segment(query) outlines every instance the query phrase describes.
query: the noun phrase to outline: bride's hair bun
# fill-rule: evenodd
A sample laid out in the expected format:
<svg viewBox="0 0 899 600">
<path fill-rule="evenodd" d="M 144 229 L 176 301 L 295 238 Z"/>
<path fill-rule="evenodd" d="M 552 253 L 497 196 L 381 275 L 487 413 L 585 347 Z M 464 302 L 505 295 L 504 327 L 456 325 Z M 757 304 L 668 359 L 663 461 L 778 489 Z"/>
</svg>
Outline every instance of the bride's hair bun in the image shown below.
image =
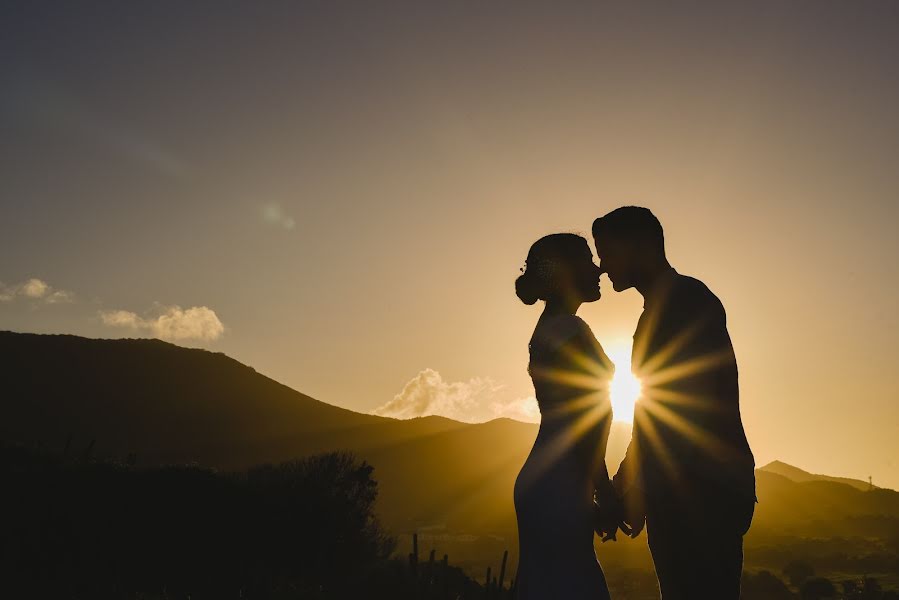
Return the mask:
<svg viewBox="0 0 899 600">
<path fill-rule="evenodd" d="M 534 305 L 541 297 L 540 283 L 538 279 L 531 270 L 524 273 L 515 280 L 515 286 L 516 294 L 521 301 L 527 305 Z"/>
<path fill-rule="evenodd" d="M 559 278 L 564 276 L 567 271 L 567 266 L 581 254 L 587 241 L 580 235 L 568 233 L 548 235 L 536 241 L 531 247 L 527 257 L 524 273 L 515 280 L 516 295 L 525 305 L 532 305 L 539 300 L 547 300 L 560 286 Z"/>
</svg>

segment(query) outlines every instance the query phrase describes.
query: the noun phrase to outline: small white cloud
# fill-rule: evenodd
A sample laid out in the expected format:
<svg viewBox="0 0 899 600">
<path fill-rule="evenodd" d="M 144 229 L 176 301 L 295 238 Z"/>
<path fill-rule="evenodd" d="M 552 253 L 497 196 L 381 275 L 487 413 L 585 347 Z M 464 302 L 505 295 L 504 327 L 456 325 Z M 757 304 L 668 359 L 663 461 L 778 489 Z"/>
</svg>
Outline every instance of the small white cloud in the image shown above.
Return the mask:
<svg viewBox="0 0 899 600">
<path fill-rule="evenodd" d="M 539 411 L 533 398 L 506 400 L 500 398 L 501 391 L 505 386 L 485 377 L 475 377 L 466 381 L 448 382 L 435 370 L 428 368 L 420 372 L 404 386 L 403 390 L 390 401 L 373 410 L 372 414 L 402 419 L 433 415 L 437 415 L 468 423 L 482 422 L 501 417 L 507 417 L 519 420 L 533 422 L 539 421 Z"/>
<path fill-rule="evenodd" d="M 540 411 L 535 396 L 529 396 L 506 401 L 492 402 L 490 406 L 494 418 L 505 417 L 520 421 L 536 423 L 540 423 Z"/>
<path fill-rule="evenodd" d="M 103 323 L 108 326 L 128 328 L 133 330 L 146 332 L 157 338 L 170 341 L 181 341 L 190 340 L 213 341 L 218 339 L 224 334 L 224 326 L 214 311 L 206 306 L 192 307 L 184 310 L 178 306 L 172 306 L 164 309 L 163 313 L 154 317 L 144 318 L 131 311 L 120 310 L 100 311 L 100 317 Z"/>
<path fill-rule="evenodd" d="M 68 291 L 62 290 L 56 290 L 49 294 L 46 298 L 46 302 L 49 304 L 68 303 L 74 301 L 74 297 L 73 293 Z"/>
<path fill-rule="evenodd" d="M 178 306 L 173 306 L 165 313 L 157 318 L 154 324 L 154 329 L 158 337 L 165 339 L 181 340 L 186 339 L 213 340 L 218 339 L 224 333 L 224 327 L 214 311 L 206 306 L 188 308 L 187 310 L 181 310 Z"/>
<path fill-rule="evenodd" d="M 262 206 L 262 215 L 265 222 L 273 225 L 282 227 L 288 230 L 293 230 L 296 225 L 295 219 L 284 212 L 279 204 L 275 203 L 270 203 Z"/>
<path fill-rule="evenodd" d="M 11 302 L 18 298 L 25 298 L 34 301 L 39 301 L 48 304 L 54 304 L 70 302 L 74 301 L 74 294 L 69 291 L 55 289 L 44 281 L 38 278 L 31 278 L 26 281 L 21 283 L 7 286 L 0 283 L 0 302 Z"/>
<path fill-rule="evenodd" d="M 25 296 L 31 298 L 41 298 L 46 294 L 49 288 L 48 284 L 39 279 L 33 278 L 22 284 L 21 293 Z"/>
<path fill-rule="evenodd" d="M 123 310 L 113 310 L 111 311 L 100 311 L 100 317 L 105 325 L 119 327 L 127 327 L 137 329 L 141 327 L 144 321 L 135 313 Z"/>
</svg>

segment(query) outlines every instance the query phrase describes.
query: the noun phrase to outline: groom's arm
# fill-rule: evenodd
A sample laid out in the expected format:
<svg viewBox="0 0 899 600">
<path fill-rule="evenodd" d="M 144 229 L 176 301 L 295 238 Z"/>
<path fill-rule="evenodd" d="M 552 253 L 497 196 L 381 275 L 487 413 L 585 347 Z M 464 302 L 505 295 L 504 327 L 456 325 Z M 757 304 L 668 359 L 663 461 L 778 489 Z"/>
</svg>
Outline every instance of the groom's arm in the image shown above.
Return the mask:
<svg viewBox="0 0 899 600">
<path fill-rule="evenodd" d="M 592 480 L 596 489 L 605 490 L 609 485 L 609 475 L 605 462 L 605 457 L 611 426 L 612 414 L 602 409 L 606 407 L 611 411 L 610 390 L 609 385 L 615 368 L 586 323 L 578 317 L 571 317 L 570 322 L 574 325 L 575 332 L 566 342 L 562 349 L 574 372 L 595 384 L 591 392 L 593 402 L 600 412 L 594 415 L 583 415 L 592 417 L 591 424 L 592 432 L 585 432 L 576 442 L 578 449 L 590 463 L 592 472 Z M 586 406 L 585 410 L 594 410 Z"/>
</svg>

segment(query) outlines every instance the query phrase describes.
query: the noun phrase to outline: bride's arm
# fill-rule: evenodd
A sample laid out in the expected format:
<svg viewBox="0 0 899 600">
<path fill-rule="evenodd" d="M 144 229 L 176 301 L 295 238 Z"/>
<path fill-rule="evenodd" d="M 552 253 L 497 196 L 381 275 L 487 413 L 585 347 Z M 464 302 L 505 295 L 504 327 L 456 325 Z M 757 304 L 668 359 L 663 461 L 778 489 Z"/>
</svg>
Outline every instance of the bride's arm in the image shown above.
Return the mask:
<svg viewBox="0 0 899 600">
<path fill-rule="evenodd" d="M 577 352 L 582 368 L 594 383 L 590 386 L 597 402 L 592 403 L 594 413 L 591 417 L 591 427 L 600 429 L 590 439 L 598 440 L 596 447 L 591 449 L 591 457 L 594 462 L 592 479 L 598 493 L 604 496 L 613 491 L 605 459 L 612 420 L 612 412 L 609 385 L 615 368 L 586 324 L 582 322 L 582 330 L 577 343 Z"/>
<path fill-rule="evenodd" d="M 593 456 L 595 462 L 592 479 L 595 487 L 598 499 L 601 503 L 605 498 L 607 502 L 610 497 L 615 495 L 614 489 L 608 471 L 606 461 L 606 455 L 611 425 L 611 417 L 601 419 L 597 425 L 602 428 L 599 437 L 599 442 Z"/>
</svg>

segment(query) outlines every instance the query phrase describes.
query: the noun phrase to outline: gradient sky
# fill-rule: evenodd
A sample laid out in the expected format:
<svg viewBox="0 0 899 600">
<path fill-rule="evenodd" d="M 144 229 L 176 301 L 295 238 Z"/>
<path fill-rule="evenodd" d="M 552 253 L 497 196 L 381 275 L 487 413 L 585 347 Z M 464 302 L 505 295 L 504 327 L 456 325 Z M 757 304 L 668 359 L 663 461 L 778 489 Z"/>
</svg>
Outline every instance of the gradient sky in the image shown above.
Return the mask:
<svg viewBox="0 0 899 600">
<path fill-rule="evenodd" d="M 645 204 L 661 217 L 674 267 L 704 280 L 724 303 L 739 362 L 744 423 L 759 465 L 778 458 L 812 471 L 863 478 L 899 489 L 899 235 L 899 3 L 809 2 L 587 4 L 306 2 L 3 3 L 0 13 L 0 329 L 107 337 L 159 336 L 181 344 L 219 350 L 315 398 L 360 411 L 402 405 L 413 415 L 425 403 L 438 412 L 473 421 L 520 411 L 533 391 L 526 373 L 527 344 L 540 308 L 521 305 L 511 285 L 532 241 L 551 231 L 589 232 L 592 219 L 622 204 Z M 616 294 L 604 278 L 605 297 L 580 311 L 614 359 L 625 353 L 643 303 L 634 291 Z"/>
</svg>

